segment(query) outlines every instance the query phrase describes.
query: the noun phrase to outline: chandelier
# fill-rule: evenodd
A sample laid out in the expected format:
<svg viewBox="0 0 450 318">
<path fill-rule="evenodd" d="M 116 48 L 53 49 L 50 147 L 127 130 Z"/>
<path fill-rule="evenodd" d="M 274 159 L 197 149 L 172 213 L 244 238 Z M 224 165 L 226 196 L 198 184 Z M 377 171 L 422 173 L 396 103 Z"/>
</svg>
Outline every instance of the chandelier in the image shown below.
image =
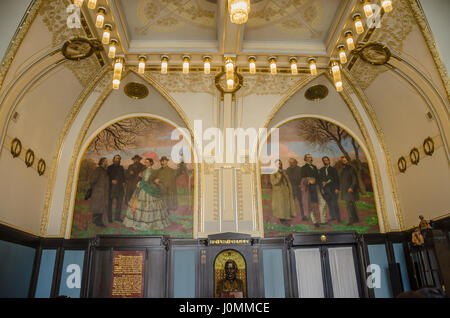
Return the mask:
<svg viewBox="0 0 450 318">
<path fill-rule="evenodd" d="M 228 6 L 230 17 L 232 23 L 241 24 L 246 23 L 248 19 L 248 17 L 250 10 L 250 0 L 228 0 Z"/>
</svg>

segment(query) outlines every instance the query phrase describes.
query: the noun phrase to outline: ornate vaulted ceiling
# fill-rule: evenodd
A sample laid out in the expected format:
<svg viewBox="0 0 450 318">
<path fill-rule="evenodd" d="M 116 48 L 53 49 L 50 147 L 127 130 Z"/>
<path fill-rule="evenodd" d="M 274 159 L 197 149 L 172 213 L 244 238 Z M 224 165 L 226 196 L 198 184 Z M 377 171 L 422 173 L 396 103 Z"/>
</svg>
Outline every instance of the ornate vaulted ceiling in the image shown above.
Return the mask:
<svg viewBox="0 0 450 318">
<path fill-rule="evenodd" d="M 230 22 L 226 0 L 181 0 L 177 1 L 161 0 L 100 0 L 98 3 L 107 9 L 106 20 L 113 23 L 122 47 L 123 53 L 130 55 L 135 54 L 161 54 L 178 53 L 219 55 L 228 54 L 265 55 L 329 56 L 335 45 L 353 7 L 357 4 L 357 0 L 251 0 L 251 10 L 248 23 L 237 25 Z M 92 26 L 95 19 L 95 11 L 85 9 L 84 13 L 89 16 L 88 21 Z M 97 30 L 99 37 L 102 30 Z"/>
</svg>

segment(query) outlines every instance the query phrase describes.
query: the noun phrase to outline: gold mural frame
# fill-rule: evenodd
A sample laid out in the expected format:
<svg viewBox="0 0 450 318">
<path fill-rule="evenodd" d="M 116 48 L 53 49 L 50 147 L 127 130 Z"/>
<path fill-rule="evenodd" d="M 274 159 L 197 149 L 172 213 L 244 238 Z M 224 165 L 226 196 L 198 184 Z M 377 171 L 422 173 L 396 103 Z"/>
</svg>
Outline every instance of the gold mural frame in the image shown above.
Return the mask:
<svg viewBox="0 0 450 318">
<path fill-rule="evenodd" d="M 398 197 L 398 189 L 394 177 L 387 148 L 384 137 L 375 116 L 374 112 L 361 89 L 357 89 L 354 84 L 350 73 L 343 68 L 343 74 L 346 81 L 354 91 L 357 97 L 367 112 L 370 120 L 375 127 L 377 137 L 384 151 L 383 155 L 386 160 L 388 169 L 387 173 L 391 182 L 394 203 L 396 207 L 395 214 L 399 229 L 404 229 L 401 208 Z M 375 172 L 371 170 L 371 175 L 376 181 L 377 192 L 381 194 L 383 193 L 381 185 L 380 169 L 377 162 L 375 152 L 365 125 L 348 92 L 348 87 L 344 84 L 344 91 L 340 94 L 347 106 L 361 131 L 365 143 L 369 152 Z M 329 73 L 322 69 L 319 71 L 317 76 L 309 76 L 303 79 L 295 86 L 291 88 L 272 110 L 263 125 L 263 128 L 267 128 L 270 121 L 274 118 L 277 113 L 292 96 L 313 80 L 324 74 L 330 83 L 332 83 L 332 79 Z M 380 202 L 382 219 L 385 233 L 391 231 L 389 224 L 386 204 L 383 195 L 379 195 L 378 198 Z M 260 221 L 264 215 L 261 206 L 261 196 L 258 201 L 260 205 L 259 212 Z M 261 232 L 264 238 L 264 229 L 262 223 Z M 259 189 L 261 195 L 261 183 L 258 179 Z M 257 170 L 257 175 L 260 180 L 260 172 Z"/>
<path fill-rule="evenodd" d="M 399 229 L 401 231 L 404 227 L 404 221 L 400 202 L 398 196 L 398 187 L 394 175 L 393 166 L 391 162 L 391 156 L 386 143 L 384 134 L 381 128 L 376 115 L 366 96 L 360 87 L 356 85 L 350 72 L 344 69 L 343 70 L 343 74 L 346 81 L 362 105 L 375 129 L 376 134 L 384 153 L 383 156 L 386 161 L 387 172 L 392 188 L 393 200 L 396 208 L 395 213 Z M 357 120 L 359 126 L 360 121 L 363 124 L 361 129 L 365 139 L 368 138 L 368 133 L 356 108 L 356 107 L 350 97 L 348 87 L 344 86 L 344 92 L 341 94 L 348 105 L 352 105 L 354 112 L 358 114 L 359 121 Z M 377 184 L 380 188 L 380 194 L 381 192 L 381 177 L 377 174 Z M 386 218 L 385 231 L 385 232 L 389 232 L 391 229 Z M 383 203 L 385 209 L 387 209 L 384 200 L 384 195 L 379 198 Z M 375 153 L 372 144 L 370 150 L 372 157 Z M 381 171 L 377 162 L 375 161 L 377 171 Z M 387 217 L 387 211 L 384 211 L 386 217 Z M 331 78 L 329 74 L 329 79 L 331 82 Z"/>
<path fill-rule="evenodd" d="M 95 116 L 112 90 L 112 86 L 108 84 L 91 109 L 81 128 L 76 141 L 69 169 L 64 196 L 64 200 L 59 233 L 58 237 L 65 237 L 66 233 L 70 204 L 72 199 L 71 194 L 74 178 L 74 172 L 77 159 L 86 133 Z M 46 234 L 48 226 L 48 218 L 51 198 L 53 197 L 54 189 L 54 184 L 56 177 L 56 172 L 60 158 L 59 157 L 65 137 L 72 126 L 73 121 L 81 108 L 87 99 L 100 81 L 105 79 L 106 74 L 112 70 L 112 66 L 104 66 L 98 73 L 96 78 L 89 87 L 85 89 L 73 108 L 58 142 L 58 146 L 55 152 L 57 157 L 52 166 L 52 173 L 51 171 L 53 186 L 49 184 L 46 198 L 44 211 L 41 224 L 41 236 L 50 237 Z M 126 69 L 123 78 L 130 72 L 135 74 L 154 88 L 168 101 L 184 122 L 191 135 L 191 148 L 194 156 L 198 147 L 193 139 L 193 131 L 189 121 L 180 107 L 166 91 L 152 78 L 147 74 L 140 76 L 135 69 Z M 197 214 L 201 213 L 200 206 L 196 197 L 200 195 L 195 186 L 194 197 L 194 206 L 193 237 L 197 238 L 198 220 L 201 216 Z M 199 176 L 198 175 L 197 164 L 194 165 L 196 178 L 195 183 L 197 186 Z"/>
<path fill-rule="evenodd" d="M 294 120 L 310 118 L 317 119 L 321 119 L 329 122 L 339 127 L 347 132 L 359 145 L 366 158 L 369 162 L 367 154 L 363 147 L 362 148 L 359 140 L 351 130 L 345 127 L 340 123 L 330 118 L 326 118 L 325 116 L 315 115 L 295 115 L 287 120 L 283 121 L 272 128 L 279 128 L 284 125 Z M 377 201 L 374 192 L 374 201 L 376 208 L 377 213 L 378 221 L 379 232 L 381 233 L 380 218 L 380 213 L 383 221 L 383 226 L 386 226 L 385 221 L 385 217 L 377 203 Z M 370 173 L 372 185 L 373 185 L 373 180 L 375 177 L 372 170 L 370 164 L 368 166 Z M 271 135 L 271 133 L 269 133 L 261 148 L 262 149 L 267 142 Z M 261 182 L 259 179 L 259 189 L 262 198 L 262 189 Z M 261 164 L 259 159 L 258 164 L 259 171 L 261 171 Z M 381 193 L 378 193 L 377 198 L 381 201 L 380 199 Z M 369 147 L 365 144 L 363 144 L 367 149 L 370 153 Z M 378 185 L 376 182 L 377 187 L 377 191 L 380 192 Z M 375 158 L 370 157 L 374 162 Z M 263 213 L 262 209 L 261 211 L 262 215 Z M 363 137 L 365 139 L 364 134 Z M 261 204 L 262 207 L 262 201 Z"/>
<path fill-rule="evenodd" d="M 75 200 L 78 187 L 79 171 L 80 173 L 81 162 L 87 150 L 95 137 L 108 127 L 114 124 L 123 120 L 134 118 L 144 117 L 158 120 L 165 123 L 173 128 L 179 130 L 181 133 L 180 129 L 173 124 L 161 118 L 156 117 L 151 115 L 131 115 L 115 119 L 110 122 L 100 130 L 96 131 L 96 133 L 92 135 L 90 139 L 82 144 L 87 145 L 83 151 L 81 155 L 78 167 L 76 176 L 74 193 L 75 197 L 71 198 L 70 197 L 70 201 Z M 75 210 L 75 204 L 74 202 L 71 213 L 71 217 L 69 227 L 70 231 L 68 236 L 71 237 L 73 219 L 73 215 Z M 193 146 L 189 143 L 192 158 L 194 158 Z M 196 192 L 196 186 L 194 181 L 194 191 L 193 198 L 195 198 Z M 194 178 L 196 175 L 196 165 L 194 162 Z M 194 201 L 193 212 L 193 218 L 195 215 L 195 203 Z M 193 237 L 195 236 L 194 231 L 195 230 L 194 225 L 194 219 L 193 222 Z M 101 108 L 101 104 L 99 108 L 95 113 L 94 118 L 95 116 Z M 188 136 L 184 136 L 182 133 L 186 140 Z M 90 123 L 88 128 L 89 130 Z"/>
</svg>

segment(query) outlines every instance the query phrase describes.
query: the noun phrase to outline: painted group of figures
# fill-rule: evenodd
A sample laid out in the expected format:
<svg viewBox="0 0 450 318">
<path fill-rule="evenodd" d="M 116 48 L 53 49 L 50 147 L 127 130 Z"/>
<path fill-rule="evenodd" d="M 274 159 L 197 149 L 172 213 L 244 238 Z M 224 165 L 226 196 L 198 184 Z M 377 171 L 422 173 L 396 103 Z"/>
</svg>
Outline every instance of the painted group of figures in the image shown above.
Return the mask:
<svg viewBox="0 0 450 318">
<path fill-rule="evenodd" d="M 339 194 L 346 203 L 349 219 L 348 225 L 359 222 L 355 202 L 359 200 L 358 187 L 358 181 L 356 171 L 350 164 L 346 157 L 341 157 L 343 168 L 339 177 L 337 169 L 331 166 L 329 157 L 325 156 L 321 159 L 324 166 L 319 169 L 312 163 L 314 158 L 309 154 L 304 155 L 305 165 L 300 168 L 296 159 L 292 158 L 289 159 L 289 167 L 284 171 L 281 160 L 278 160 L 278 171 L 270 175 L 270 180 L 272 187 L 272 214 L 280 219 L 280 222 L 284 225 L 289 225 L 290 220 L 297 216 L 297 208 L 294 200 L 298 200 L 301 216 L 303 221 L 311 220 L 316 228 L 322 224 L 326 224 L 330 221 L 342 222 L 338 202 Z M 327 220 L 325 205 L 327 205 L 331 219 Z"/>
<path fill-rule="evenodd" d="M 170 225 L 169 212 L 178 209 L 176 180 L 177 176 L 186 171 L 172 169 L 167 164 L 170 160 L 164 156 L 160 158 L 161 169 L 152 169 L 154 162 L 152 158 L 144 158 L 144 164 L 141 163 L 142 158 L 136 155 L 132 158 L 133 162 L 126 170 L 121 164 L 121 155 L 115 155 L 112 164 L 108 166 L 108 160 L 104 157 L 99 159 L 98 166 L 89 178 L 91 195 L 89 204 L 90 210 L 93 214 L 93 223 L 101 228 L 106 226 L 103 222 L 103 217 L 107 215 L 109 223 L 113 223 L 113 206 L 115 202 L 114 221 L 121 222 L 127 227 L 142 231 L 148 231 L 162 229 Z M 126 216 L 122 220 L 122 212 L 123 202 L 127 207 Z"/>
</svg>

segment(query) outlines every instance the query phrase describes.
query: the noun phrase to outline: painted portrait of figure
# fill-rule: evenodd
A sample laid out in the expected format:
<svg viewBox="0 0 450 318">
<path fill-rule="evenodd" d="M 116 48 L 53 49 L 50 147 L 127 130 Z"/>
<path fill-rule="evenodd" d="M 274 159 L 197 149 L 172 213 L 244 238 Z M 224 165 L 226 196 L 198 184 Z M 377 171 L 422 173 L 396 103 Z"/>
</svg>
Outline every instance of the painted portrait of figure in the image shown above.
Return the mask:
<svg viewBox="0 0 450 318">
<path fill-rule="evenodd" d="M 314 118 L 301 118 L 290 121 L 279 128 L 279 158 L 276 162 L 276 169 L 269 172 L 261 166 L 261 185 L 265 236 L 275 236 L 284 235 L 294 232 L 317 231 L 333 231 L 354 230 L 360 233 L 368 233 L 379 232 L 378 220 L 369 166 L 365 155 L 357 141 L 344 129 L 326 120 Z M 271 139 L 269 138 L 266 145 L 270 145 Z"/>
<path fill-rule="evenodd" d="M 188 143 L 181 137 L 175 140 L 171 138 L 174 127 L 158 119 L 147 117 L 134 117 L 119 121 L 102 130 L 90 143 L 83 156 L 79 170 L 71 234 L 72 238 L 92 237 L 98 234 L 131 234 L 168 235 L 174 237 L 193 238 L 194 166 L 192 162 Z M 176 149 L 183 149 L 177 156 L 176 160 L 171 158 L 174 145 L 178 145 Z"/>
</svg>

